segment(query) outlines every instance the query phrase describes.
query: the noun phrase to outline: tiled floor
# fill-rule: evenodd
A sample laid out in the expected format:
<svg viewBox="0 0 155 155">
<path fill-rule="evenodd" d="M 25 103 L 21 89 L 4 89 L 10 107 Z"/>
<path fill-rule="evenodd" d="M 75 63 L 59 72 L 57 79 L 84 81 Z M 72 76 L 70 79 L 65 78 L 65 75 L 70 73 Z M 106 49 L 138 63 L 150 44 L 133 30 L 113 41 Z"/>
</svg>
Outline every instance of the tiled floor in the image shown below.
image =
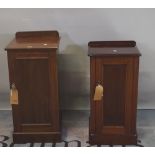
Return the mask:
<svg viewBox="0 0 155 155">
<path fill-rule="evenodd" d="M 89 111 L 85 111 L 75 110 L 73 111 L 63 111 L 62 114 L 62 118 L 63 138 L 61 138 L 67 141 L 78 140 L 81 142 L 81 146 L 87 146 L 89 145 L 85 143 L 88 139 L 88 125 Z M 137 119 L 137 130 L 139 139 L 141 140 L 143 145 L 146 146 L 155 147 L 155 120 L 154 122 L 155 114 L 155 110 L 138 110 Z M 11 144 L 12 138 L 11 140 L 12 124 L 12 120 L 11 111 L 0 111 L 0 135 L 5 135 L 11 138 L 9 140 Z M 76 146 L 76 143 L 75 145 L 74 142 L 69 146 Z M 64 146 L 64 144 L 57 144 L 57 146 Z M 26 146 L 26 145 L 27 144 L 23 145 Z"/>
</svg>

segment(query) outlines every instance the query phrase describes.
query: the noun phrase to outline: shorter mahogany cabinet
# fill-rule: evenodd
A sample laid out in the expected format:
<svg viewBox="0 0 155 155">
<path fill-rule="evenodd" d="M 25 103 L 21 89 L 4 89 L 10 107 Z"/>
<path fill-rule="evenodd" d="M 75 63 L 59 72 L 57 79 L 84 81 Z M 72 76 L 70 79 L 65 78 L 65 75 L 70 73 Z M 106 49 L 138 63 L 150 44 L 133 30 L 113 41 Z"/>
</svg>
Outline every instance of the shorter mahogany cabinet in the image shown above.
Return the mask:
<svg viewBox="0 0 155 155">
<path fill-rule="evenodd" d="M 93 145 L 97 144 L 98 145 L 137 145 L 136 120 L 137 99 L 138 85 L 139 59 L 140 54 L 138 49 L 137 49 L 135 41 L 93 41 L 88 43 L 89 49 L 88 55 L 90 56 L 90 111 L 89 134 L 89 143 Z"/>
<path fill-rule="evenodd" d="M 10 85 L 10 90 L 16 89 L 17 94 L 16 99 L 18 96 L 17 102 L 13 103 L 12 104 L 13 123 L 14 127 L 13 136 L 13 143 L 39 142 L 53 142 L 60 141 L 61 137 L 59 115 L 58 89 L 57 66 L 57 54 L 56 54 L 59 44 L 59 33 L 56 31 L 31 31 L 29 32 L 17 32 L 14 39 L 10 43 L 6 48 L 7 52 L 8 60 L 9 75 Z"/>
</svg>

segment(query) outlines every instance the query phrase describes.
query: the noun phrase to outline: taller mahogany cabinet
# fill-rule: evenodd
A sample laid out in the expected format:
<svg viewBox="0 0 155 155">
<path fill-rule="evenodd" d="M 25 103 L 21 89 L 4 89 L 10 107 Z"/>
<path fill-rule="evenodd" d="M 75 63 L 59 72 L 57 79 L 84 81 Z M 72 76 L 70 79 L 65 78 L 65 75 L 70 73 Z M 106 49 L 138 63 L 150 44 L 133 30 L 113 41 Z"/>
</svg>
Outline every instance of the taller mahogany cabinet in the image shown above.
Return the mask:
<svg viewBox="0 0 155 155">
<path fill-rule="evenodd" d="M 18 93 L 18 102 L 12 104 L 13 122 L 14 128 L 13 135 L 13 139 L 14 143 L 37 142 L 54 142 L 59 141 L 61 136 L 59 118 L 58 88 L 57 67 L 57 56 L 56 52 L 58 48 L 60 39 L 57 31 L 33 31 L 31 32 L 17 32 L 14 40 L 6 47 L 8 58 L 9 75 L 10 85 L 10 89 L 16 89 Z"/>
<path fill-rule="evenodd" d="M 89 143 L 101 145 L 101 144 L 108 145 L 131 145 L 129 144 L 137 145 L 136 120 L 137 99 L 139 63 L 139 58 L 140 54 L 136 46 L 136 42 L 132 41 L 98 41 L 94 42 L 89 42 L 88 47 L 89 45 L 90 67 L 90 104 L 91 109 L 90 112 L 89 135 Z"/>
</svg>

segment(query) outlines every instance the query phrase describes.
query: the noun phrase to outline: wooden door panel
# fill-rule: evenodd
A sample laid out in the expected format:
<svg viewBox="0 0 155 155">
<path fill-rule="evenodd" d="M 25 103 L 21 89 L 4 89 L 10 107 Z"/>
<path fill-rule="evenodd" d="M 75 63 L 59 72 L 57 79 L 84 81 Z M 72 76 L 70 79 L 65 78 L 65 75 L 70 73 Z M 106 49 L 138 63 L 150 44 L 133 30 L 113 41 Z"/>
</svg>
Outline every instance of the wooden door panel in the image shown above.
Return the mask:
<svg viewBox="0 0 155 155">
<path fill-rule="evenodd" d="M 42 55 L 40 52 L 40 54 L 36 52 L 31 55 L 27 52 L 26 54 L 24 53 L 17 52 L 15 56 L 13 58 L 12 56 L 13 62 L 12 71 L 12 83 L 16 83 L 15 84 L 18 90 L 19 96 L 19 104 L 17 105 L 13 105 L 13 115 L 14 115 L 16 119 L 14 122 L 15 127 L 15 131 L 32 132 L 38 132 L 43 131 L 50 132 L 55 131 L 58 127 L 58 123 L 56 123 L 59 114 L 55 113 L 59 113 L 57 108 L 56 110 L 57 102 L 59 101 L 56 100 L 57 96 L 57 82 L 52 82 L 57 78 L 55 74 L 56 66 L 54 65 L 55 61 L 55 54 L 51 54 L 49 57 L 49 54 L 45 52 Z"/>
<path fill-rule="evenodd" d="M 103 66 L 103 77 L 102 81 L 103 81 L 104 92 L 103 103 L 104 101 L 103 114 L 103 124 L 106 126 L 123 126 L 124 124 L 124 117 L 123 117 L 125 113 L 124 103 L 125 101 L 125 79 L 126 73 L 125 75 L 126 69 L 126 65 L 123 64 L 119 65 L 108 64 Z"/>
<path fill-rule="evenodd" d="M 97 103 L 96 110 L 96 115 L 97 119 L 96 124 L 96 128 L 98 133 L 109 134 L 109 133 L 114 134 L 118 133 L 122 134 L 127 132 L 130 128 L 130 120 L 127 120 L 130 118 L 131 100 L 131 94 L 132 90 L 130 86 L 131 85 L 130 81 L 132 80 L 132 59 L 128 58 L 108 58 L 104 59 L 98 58 L 96 60 L 96 82 L 100 82 L 103 85 L 104 91 L 102 100 Z"/>
<path fill-rule="evenodd" d="M 49 75 L 48 68 L 48 59 L 16 59 L 15 62 L 15 77 L 16 81 L 15 81 L 19 94 L 19 106 L 21 114 L 20 116 L 21 118 L 21 123 L 24 124 L 32 124 L 47 123 L 51 123 L 51 121 L 49 115 L 49 78 L 48 73 Z"/>
</svg>

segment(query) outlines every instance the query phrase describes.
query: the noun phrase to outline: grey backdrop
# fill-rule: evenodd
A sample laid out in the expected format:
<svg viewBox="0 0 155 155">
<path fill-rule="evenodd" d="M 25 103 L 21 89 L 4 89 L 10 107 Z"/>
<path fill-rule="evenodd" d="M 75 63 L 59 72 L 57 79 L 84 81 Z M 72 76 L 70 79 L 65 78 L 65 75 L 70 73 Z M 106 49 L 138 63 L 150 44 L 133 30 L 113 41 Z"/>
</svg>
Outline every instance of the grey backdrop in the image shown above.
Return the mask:
<svg viewBox="0 0 155 155">
<path fill-rule="evenodd" d="M 135 40 L 139 49 L 142 54 L 140 65 L 139 87 L 138 108 L 144 108 L 151 109 L 155 108 L 155 45 L 154 41 L 155 33 L 155 9 L 0 9 L 0 109 L 10 109 L 9 100 L 9 87 L 7 61 L 6 53 L 4 50 L 5 47 L 14 36 L 15 32 L 19 31 L 46 30 L 59 30 L 61 38 L 59 54 L 59 73 L 60 99 L 63 109 L 89 109 L 89 59 L 87 55 L 87 45 L 90 40 Z"/>
</svg>

